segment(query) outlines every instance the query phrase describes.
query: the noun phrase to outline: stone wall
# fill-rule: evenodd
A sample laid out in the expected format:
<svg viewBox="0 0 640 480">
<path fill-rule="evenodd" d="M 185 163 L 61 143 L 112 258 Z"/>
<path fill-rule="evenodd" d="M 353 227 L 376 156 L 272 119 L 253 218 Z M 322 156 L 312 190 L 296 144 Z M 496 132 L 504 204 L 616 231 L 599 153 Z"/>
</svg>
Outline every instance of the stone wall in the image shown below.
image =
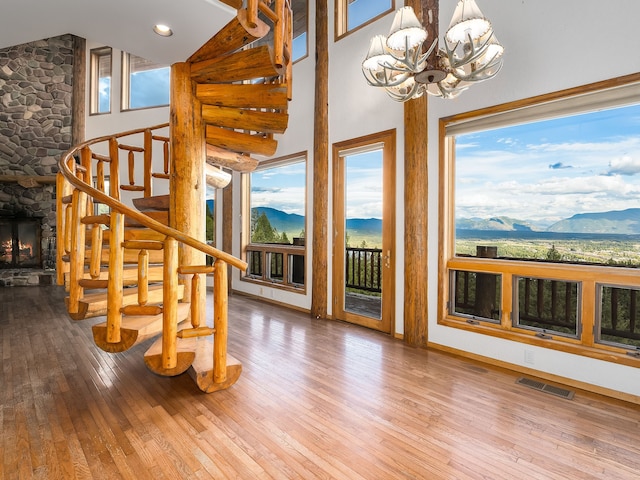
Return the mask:
<svg viewBox="0 0 640 480">
<path fill-rule="evenodd" d="M 58 37 L 37 41 L 0 50 L 0 175 L 17 175 L 48 176 L 55 175 L 58 170 L 57 163 L 62 153 L 71 148 L 72 136 L 72 95 L 74 58 L 72 34 Z M 43 262 L 47 264 L 46 254 L 55 242 L 56 215 L 55 210 L 55 184 L 40 184 L 33 186 L 12 182 L 0 182 L 0 216 L 25 216 L 42 218 L 42 242 Z"/>
</svg>

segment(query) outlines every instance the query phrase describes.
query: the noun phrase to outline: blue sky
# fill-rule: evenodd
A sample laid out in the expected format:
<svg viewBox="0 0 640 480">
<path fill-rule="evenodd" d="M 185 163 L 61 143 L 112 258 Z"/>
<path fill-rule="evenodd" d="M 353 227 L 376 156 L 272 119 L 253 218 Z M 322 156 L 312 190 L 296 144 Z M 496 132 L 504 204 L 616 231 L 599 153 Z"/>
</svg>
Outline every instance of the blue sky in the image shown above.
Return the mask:
<svg viewBox="0 0 640 480">
<path fill-rule="evenodd" d="M 305 173 L 306 165 L 304 161 L 263 170 L 258 170 L 251 173 L 251 208 L 263 206 L 274 208 L 292 214 L 305 215 L 305 203 L 306 177 Z"/>
<path fill-rule="evenodd" d="M 391 0 L 355 0 L 348 5 L 347 18 L 348 16 L 348 31 L 364 23 L 368 20 L 391 8 Z"/>
<path fill-rule="evenodd" d="M 640 207 L 640 105 L 636 105 L 569 117 L 458 136 L 456 142 L 456 218 L 503 216 L 534 221 L 542 226 L 579 213 L 596 212 Z"/>
</svg>

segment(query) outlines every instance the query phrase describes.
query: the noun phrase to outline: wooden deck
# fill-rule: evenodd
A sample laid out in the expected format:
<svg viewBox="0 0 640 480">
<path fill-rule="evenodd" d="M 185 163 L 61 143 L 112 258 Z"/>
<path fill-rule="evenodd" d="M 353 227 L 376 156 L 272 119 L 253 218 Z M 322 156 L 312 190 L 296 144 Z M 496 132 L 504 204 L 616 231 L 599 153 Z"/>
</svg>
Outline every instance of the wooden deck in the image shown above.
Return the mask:
<svg viewBox="0 0 640 480">
<path fill-rule="evenodd" d="M 243 363 L 243 375 L 233 388 L 213 394 L 202 394 L 188 377 L 163 378 L 150 373 L 143 363 L 144 343 L 125 353 L 106 354 L 92 344 L 91 325 L 100 318 L 76 323 L 65 314 L 61 287 L 0 287 L 0 423 L 2 434 L 0 479 L 103 479 L 346 479 L 636 479 L 640 470 L 640 408 L 579 391 L 571 401 L 516 385 L 517 374 L 440 353 L 410 348 L 388 336 L 338 322 L 316 320 L 302 314 L 236 295 L 230 299 L 230 352 Z"/>
</svg>

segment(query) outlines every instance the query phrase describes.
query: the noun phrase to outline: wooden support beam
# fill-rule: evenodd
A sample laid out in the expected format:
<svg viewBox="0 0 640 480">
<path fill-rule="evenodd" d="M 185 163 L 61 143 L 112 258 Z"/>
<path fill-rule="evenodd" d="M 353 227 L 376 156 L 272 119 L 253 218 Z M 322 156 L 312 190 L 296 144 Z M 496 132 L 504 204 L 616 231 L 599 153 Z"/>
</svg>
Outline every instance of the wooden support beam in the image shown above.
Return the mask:
<svg viewBox="0 0 640 480">
<path fill-rule="evenodd" d="M 328 222 L 329 194 L 328 190 L 329 180 L 328 109 L 328 19 L 327 2 L 323 0 L 316 0 L 316 59 L 314 125 L 313 186 L 313 250 L 312 265 L 313 275 L 312 282 L 311 315 L 316 318 L 326 318 L 327 314 L 328 294 Z"/>
<path fill-rule="evenodd" d="M 428 109 L 427 95 L 404 103 L 405 147 L 405 193 L 404 197 L 405 211 L 404 275 L 405 279 L 404 308 L 404 341 L 411 346 L 426 346 L 428 338 L 428 298 L 427 294 L 428 264 L 428 197 L 426 193 L 428 186 L 428 138 L 427 117 Z M 429 38 L 438 38 L 438 0 L 408 0 L 407 5 L 412 6 L 418 18 L 427 29 Z"/>
</svg>

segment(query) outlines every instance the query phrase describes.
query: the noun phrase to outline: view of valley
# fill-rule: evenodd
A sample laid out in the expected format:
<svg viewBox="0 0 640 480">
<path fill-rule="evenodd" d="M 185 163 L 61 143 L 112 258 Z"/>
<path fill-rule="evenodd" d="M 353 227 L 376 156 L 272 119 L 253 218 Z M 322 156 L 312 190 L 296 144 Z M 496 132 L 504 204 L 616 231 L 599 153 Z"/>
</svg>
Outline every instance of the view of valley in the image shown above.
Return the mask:
<svg viewBox="0 0 640 480">
<path fill-rule="evenodd" d="M 506 217 L 494 217 L 486 219 L 457 219 L 456 224 L 456 254 L 476 256 L 476 246 L 497 246 L 497 257 L 506 258 L 548 260 L 562 262 L 592 263 L 625 266 L 640 266 L 640 209 L 634 208 L 628 210 L 578 214 L 554 223 L 546 228 L 534 225 L 530 222 Z"/>
<path fill-rule="evenodd" d="M 640 266 L 640 208 L 624 210 L 585 214 L 578 214 L 545 227 L 524 220 L 501 217 L 456 219 L 456 255 L 476 256 L 476 246 L 496 246 L 498 257 L 505 258 L 546 260 L 552 261 L 630 266 Z M 348 245 L 352 247 L 381 248 L 381 219 L 370 218 L 366 219 L 347 219 L 347 229 Z M 254 215 L 265 214 L 271 227 L 280 234 L 285 233 L 289 242 L 294 238 L 305 236 L 305 222 L 303 216 L 267 207 L 256 207 Z"/>
</svg>

